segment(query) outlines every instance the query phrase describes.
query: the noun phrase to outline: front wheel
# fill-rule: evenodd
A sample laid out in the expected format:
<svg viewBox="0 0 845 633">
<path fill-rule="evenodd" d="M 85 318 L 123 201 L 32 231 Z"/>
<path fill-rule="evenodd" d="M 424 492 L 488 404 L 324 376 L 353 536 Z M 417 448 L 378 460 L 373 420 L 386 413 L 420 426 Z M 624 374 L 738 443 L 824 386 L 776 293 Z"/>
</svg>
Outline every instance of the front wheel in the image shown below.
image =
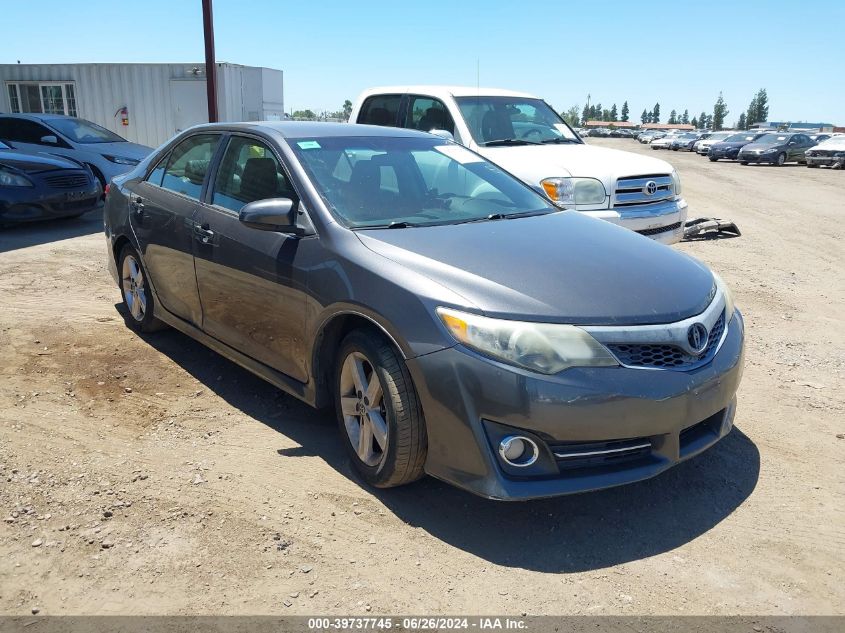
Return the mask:
<svg viewBox="0 0 845 633">
<path fill-rule="evenodd" d="M 780 166 L 779 167 L 784 165 L 786 161 L 786 154 L 784 153 L 780 153 L 777 157 L 776 162 L 776 166 Z"/>
<path fill-rule="evenodd" d="M 146 271 L 137 252 L 132 246 L 127 244 L 122 250 L 119 258 L 118 267 L 120 274 L 123 303 L 129 315 L 128 323 L 136 330 L 142 332 L 152 332 L 163 328 L 164 324 L 154 316 L 155 309 L 153 298 Z"/>
<path fill-rule="evenodd" d="M 746 161 L 739 161 L 741 165 L 748 165 L 748 162 Z"/>
<path fill-rule="evenodd" d="M 424 418 L 411 377 L 402 359 L 392 345 L 380 335 L 366 330 L 355 330 L 344 339 L 337 358 L 335 382 L 335 394 L 338 423 L 355 470 L 371 485 L 381 488 L 393 487 L 412 482 L 422 477 L 427 448 L 427 438 Z"/>
<path fill-rule="evenodd" d="M 806 165 L 809 168 L 817 168 L 818 166 L 817 164 L 813 163 L 807 162 Z"/>
<path fill-rule="evenodd" d="M 709 157 L 709 160 L 712 162 L 717 162 L 718 159 L 714 157 Z"/>
</svg>

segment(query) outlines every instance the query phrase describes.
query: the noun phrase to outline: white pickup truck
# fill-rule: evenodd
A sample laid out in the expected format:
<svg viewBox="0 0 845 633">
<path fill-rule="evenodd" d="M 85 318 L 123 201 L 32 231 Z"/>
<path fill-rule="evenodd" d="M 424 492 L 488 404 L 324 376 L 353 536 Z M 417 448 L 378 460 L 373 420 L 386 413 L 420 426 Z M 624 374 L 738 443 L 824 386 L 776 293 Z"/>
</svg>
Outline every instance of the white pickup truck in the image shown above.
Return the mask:
<svg viewBox="0 0 845 633">
<path fill-rule="evenodd" d="M 357 98 L 349 122 L 408 128 L 431 132 L 455 141 L 482 155 L 545 194 L 558 206 L 610 221 L 667 244 L 680 241 L 687 216 L 687 204 L 681 196 L 681 183 L 676 171 L 665 161 L 628 152 L 587 145 L 543 99 L 528 94 L 498 89 L 440 86 L 393 86 L 367 90 Z"/>
</svg>

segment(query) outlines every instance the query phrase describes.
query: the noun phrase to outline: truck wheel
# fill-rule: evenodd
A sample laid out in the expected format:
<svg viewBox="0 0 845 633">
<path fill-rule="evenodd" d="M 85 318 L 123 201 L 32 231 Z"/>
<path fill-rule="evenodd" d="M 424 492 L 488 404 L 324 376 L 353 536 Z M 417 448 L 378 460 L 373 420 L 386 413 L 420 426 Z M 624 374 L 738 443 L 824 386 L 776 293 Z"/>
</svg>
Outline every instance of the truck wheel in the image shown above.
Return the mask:
<svg viewBox="0 0 845 633">
<path fill-rule="evenodd" d="M 355 330 L 346 337 L 341 345 L 336 364 L 335 393 L 338 423 L 355 470 L 371 485 L 381 488 L 394 487 L 412 482 L 422 477 L 427 448 L 427 437 L 424 417 L 412 379 L 402 359 L 392 345 L 380 335 L 366 330 Z"/>
</svg>

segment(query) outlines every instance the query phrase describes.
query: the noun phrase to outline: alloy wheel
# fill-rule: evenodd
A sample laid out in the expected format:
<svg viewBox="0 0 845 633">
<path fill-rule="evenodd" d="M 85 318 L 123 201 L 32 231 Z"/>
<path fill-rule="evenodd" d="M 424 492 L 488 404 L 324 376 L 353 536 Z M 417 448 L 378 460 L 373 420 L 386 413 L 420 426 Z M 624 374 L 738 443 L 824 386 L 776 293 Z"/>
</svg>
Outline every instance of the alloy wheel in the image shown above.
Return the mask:
<svg viewBox="0 0 845 633">
<path fill-rule="evenodd" d="M 142 322 L 145 316 L 147 307 L 146 302 L 145 282 L 142 269 L 139 263 L 133 255 L 127 255 L 123 261 L 121 279 L 122 277 L 122 288 L 125 302 L 134 320 L 138 322 Z"/>
<path fill-rule="evenodd" d="M 340 398 L 342 415 L 348 438 L 359 459 L 365 464 L 372 467 L 379 466 L 384 459 L 387 452 L 388 434 L 387 415 L 385 406 L 383 389 L 374 366 L 363 353 L 355 351 L 349 354 L 343 362 L 340 378 Z"/>
</svg>

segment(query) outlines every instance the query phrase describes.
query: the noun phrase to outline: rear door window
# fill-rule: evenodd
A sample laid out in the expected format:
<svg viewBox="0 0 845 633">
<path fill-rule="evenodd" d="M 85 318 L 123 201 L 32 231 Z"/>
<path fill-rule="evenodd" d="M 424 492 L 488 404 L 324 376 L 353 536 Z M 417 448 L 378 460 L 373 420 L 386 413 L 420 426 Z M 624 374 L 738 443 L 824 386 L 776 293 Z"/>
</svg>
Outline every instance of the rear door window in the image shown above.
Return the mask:
<svg viewBox="0 0 845 633">
<path fill-rule="evenodd" d="M 47 128 L 35 122 L 23 119 L 8 118 L 4 118 L 0 120 L 0 139 L 16 142 L 36 144 L 43 144 L 40 139 L 44 136 L 57 136 L 54 132 Z"/>
<path fill-rule="evenodd" d="M 446 107 L 440 100 L 423 96 L 411 96 L 408 113 L 404 127 L 429 132 L 434 129 L 441 130 L 446 130 L 453 134 L 455 129 L 454 122 Z"/>
<path fill-rule="evenodd" d="M 162 188 L 199 200 L 206 175 L 215 150 L 220 139 L 220 134 L 200 134 L 185 139 L 172 150 L 161 183 Z"/>
<path fill-rule="evenodd" d="M 395 127 L 398 126 L 398 119 L 402 97 L 402 95 L 396 94 L 394 95 L 377 95 L 369 97 L 364 101 L 356 123 Z"/>
</svg>

